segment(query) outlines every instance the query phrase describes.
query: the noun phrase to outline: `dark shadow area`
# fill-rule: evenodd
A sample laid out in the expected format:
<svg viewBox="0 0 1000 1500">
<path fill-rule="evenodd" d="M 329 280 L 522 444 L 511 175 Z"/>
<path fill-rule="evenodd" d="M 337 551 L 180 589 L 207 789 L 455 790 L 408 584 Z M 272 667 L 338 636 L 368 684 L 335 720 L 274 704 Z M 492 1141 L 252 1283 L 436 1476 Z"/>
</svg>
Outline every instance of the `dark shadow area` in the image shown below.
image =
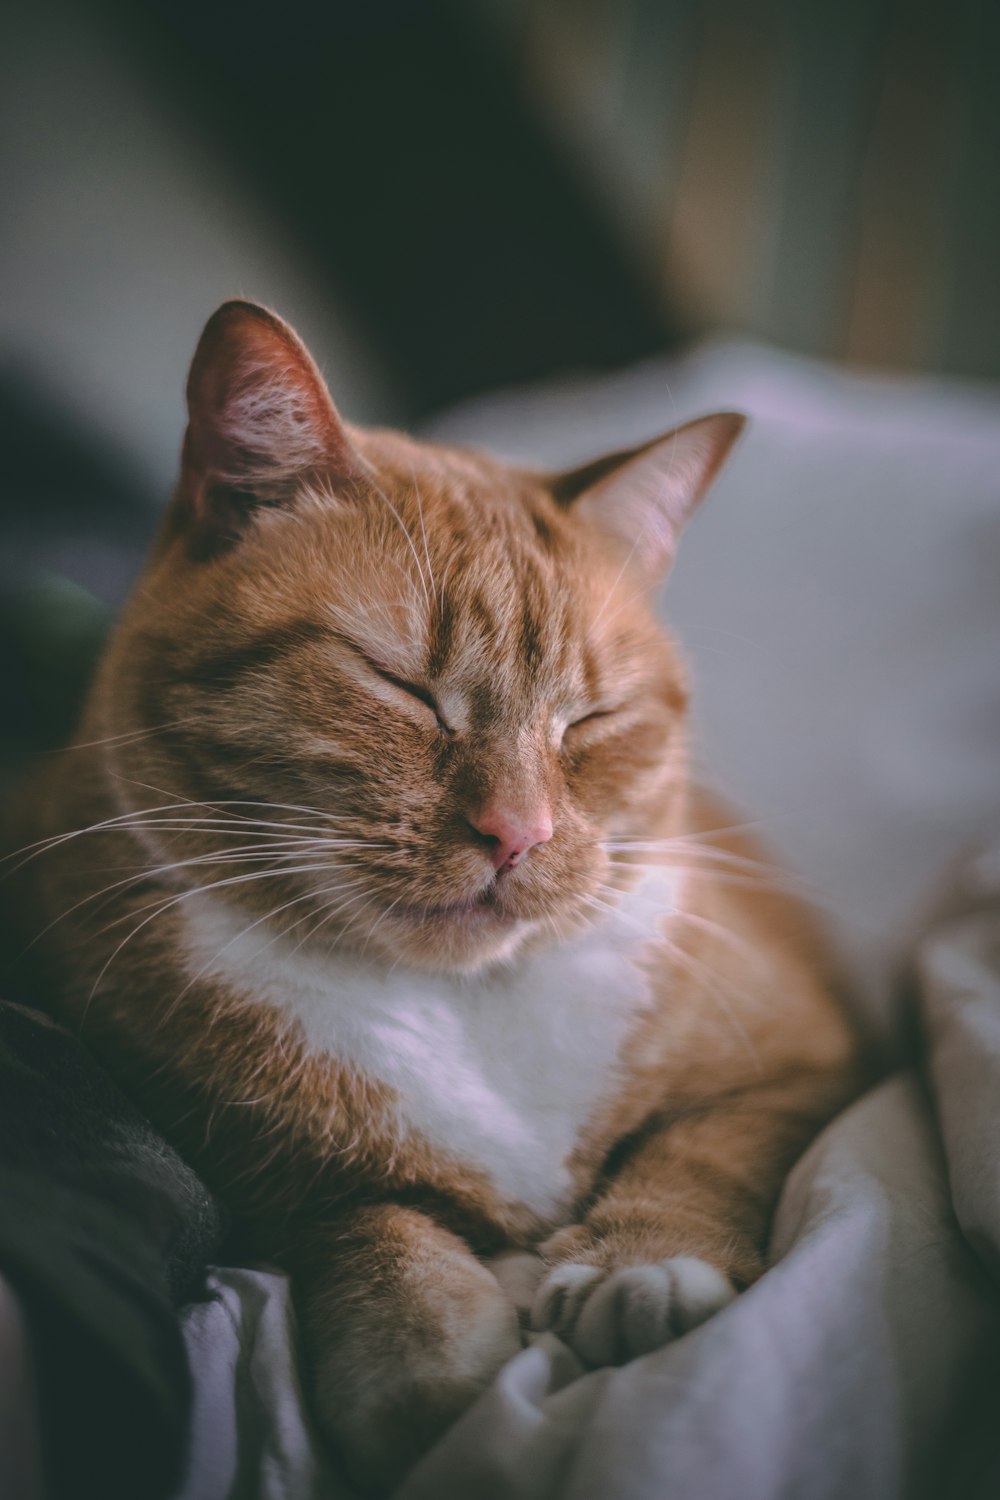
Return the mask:
<svg viewBox="0 0 1000 1500">
<path fill-rule="evenodd" d="M 70 733 L 107 627 L 108 608 L 121 603 L 156 524 L 156 511 L 139 477 L 101 439 L 11 368 L 0 376 L 0 442 L 6 467 L 0 501 L 3 548 L 0 566 L 0 646 L 4 657 L 3 734 L 0 750 L 4 764 L 27 752 L 56 745 Z"/>
<path fill-rule="evenodd" d="M 141 8 L 110 1 L 117 26 L 158 86 L 191 113 L 199 128 L 222 142 L 235 168 L 249 176 L 297 238 L 325 281 L 332 281 L 363 323 L 414 418 L 472 392 L 574 366 L 613 366 L 664 348 L 672 334 L 657 300 L 628 263 L 611 227 L 521 100 L 511 57 L 480 29 L 470 8 L 440 0 L 373 0 L 369 4 L 288 0 L 276 26 L 274 7 L 259 1 L 207 5 L 196 0 L 150 0 Z"/>
</svg>

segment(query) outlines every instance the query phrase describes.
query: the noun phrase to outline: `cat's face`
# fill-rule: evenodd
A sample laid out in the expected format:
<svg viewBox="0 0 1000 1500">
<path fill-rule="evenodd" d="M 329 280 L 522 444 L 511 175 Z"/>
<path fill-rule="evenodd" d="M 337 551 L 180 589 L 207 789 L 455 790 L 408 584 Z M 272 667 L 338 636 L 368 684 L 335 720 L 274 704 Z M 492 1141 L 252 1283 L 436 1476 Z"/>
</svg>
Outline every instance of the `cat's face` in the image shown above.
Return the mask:
<svg viewBox="0 0 1000 1500">
<path fill-rule="evenodd" d="M 555 479 L 513 469 L 483 456 L 344 427 L 301 346 L 272 316 L 238 303 L 220 311 L 202 339 L 189 390 L 191 417 L 181 490 L 152 565 L 112 650 L 104 690 L 127 711 L 116 722 L 147 733 L 118 745 L 115 766 L 125 785 L 161 788 L 166 795 L 135 794 L 133 807 L 180 797 L 195 806 L 190 827 L 173 830 L 166 857 L 194 859 L 202 883 L 247 875 L 215 889 L 257 919 L 266 914 L 306 943 L 342 945 L 429 968 L 475 969 L 592 914 L 608 896 L 609 839 L 660 829 L 683 780 L 684 687 L 674 650 L 649 608 L 649 586 L 671 552 L 681 512 L 691 507 L 740 428 L 736 417 L 709 418 L 638 454 Z"/>
</svg>

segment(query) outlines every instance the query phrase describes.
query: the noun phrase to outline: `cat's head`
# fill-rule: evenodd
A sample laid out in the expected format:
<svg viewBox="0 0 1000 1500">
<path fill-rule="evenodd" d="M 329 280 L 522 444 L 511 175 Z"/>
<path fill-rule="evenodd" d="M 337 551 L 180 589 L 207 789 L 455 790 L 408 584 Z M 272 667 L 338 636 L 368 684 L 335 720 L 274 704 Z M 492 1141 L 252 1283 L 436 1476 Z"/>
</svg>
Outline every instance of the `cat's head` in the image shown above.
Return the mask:
<svg viewBox="0 0 1000 1500">
<path fill-rule="evenodd" d="M 734 413 L 705 417 L 638 449 L 559 476 L 521 470 L 480 454 L 352 428 L 340 418 L 310 357 L 291 330 L 269 311 L 233 301 L 210 319 L 192 364 L 181 483 L 152 560 L 108 657 L 99 690 L 106 726 L 117 731 L 112 770 L 132 809 L 186 802 L 167 841 L 162 814 L 148 815 L 151 848 L 206 885 L 258 918 L 267 913 L 307 943 L 331 943 L 434 968 L 473 969 L 594 913 L 617 881 L 608 843 L 663 831 L 684 782 L 685 687 L 675 650 L 653 615 L 650 596 L 671 562 L 680 529 L 744 425 Z"/>
</svg>

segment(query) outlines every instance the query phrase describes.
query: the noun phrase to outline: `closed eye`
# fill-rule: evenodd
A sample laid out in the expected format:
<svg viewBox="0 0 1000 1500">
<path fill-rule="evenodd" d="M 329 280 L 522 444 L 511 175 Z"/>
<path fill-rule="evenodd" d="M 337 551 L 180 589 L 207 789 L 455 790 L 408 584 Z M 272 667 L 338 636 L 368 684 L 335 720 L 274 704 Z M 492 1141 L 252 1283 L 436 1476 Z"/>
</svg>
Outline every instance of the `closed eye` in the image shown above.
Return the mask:
<svg viewBox="0 0 1000 1500">
<path fill-rule="evenodd" d="M 606 719 L 613 716 L 617 711 L 616 709 L 596 709 L 572 722 L 566 727 L 569 729 L 574 729 L 589 725 L 599 720 Z"/>
<path fill-rule="evenodd" d="M 397 677 L 379 666 L 366 657 L 365 659 L 370 668 L 379 678 L 399 691 L 420 702 L 432 712 L 440 729 L 449 735 L 455 732 L 444 718 L 436 701 L 430 692 L 419 686 Z"/>
<path fill-rule="evenodd" d="M 610 717 L 616 711 L 609 709 L 604 710 L 595 710 L 572 722 L 568 727 L 575 728 L 583 726 L 598 720 Z"/>
<path fill-rule="evenodd" d="M 439 728 L 445 733 L 450 735 L 455 732 L 445 719 L 433 695 L 426 689 L 399 677 L 380 665 L 352 639 L 337 630 L 334 637 L 356 658 L 363 662 L 369 671 L 397 691 L 420 703 L 433 714 Z"/>
<path fill-rule="evenodd" d="M 602 721 L 616 717 L 618 711 L 616 707 L 606 709 L 595 709 L 581 716 L 567 724 L 562 737 L 562 742 L 567 748 L 579 739 L 584 745 L 588 739 L 588 731 L 596 729 Z"/>
</svg>

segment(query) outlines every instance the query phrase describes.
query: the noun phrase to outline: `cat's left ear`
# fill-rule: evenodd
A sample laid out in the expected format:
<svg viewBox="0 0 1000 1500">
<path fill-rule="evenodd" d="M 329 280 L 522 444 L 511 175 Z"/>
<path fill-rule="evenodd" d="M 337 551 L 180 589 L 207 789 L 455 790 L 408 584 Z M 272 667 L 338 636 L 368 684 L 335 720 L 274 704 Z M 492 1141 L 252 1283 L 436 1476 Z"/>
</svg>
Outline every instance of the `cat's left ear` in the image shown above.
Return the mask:
<svg viewBox="0 0 1000 1500">
<path fill-rule="evenodd" d="M 619 543 L 629 562 L 650 587 L 660 581 L 673 561 L 680 533 L 746 425 L 745 415 L 728 411 L 696 419 L 636 449 L 610 455 L 557 478 L 552 486 L 555 498 Z"/>
<path fill-rule="evenodd" d="M 206 325 L 194 355 L 187 385 L 188 425 L 184 441 L 178 502 L 197 554 L 206 556 L 235 542 L 260 507 L 288 504 L 304 477 L 317 474 L 350 476 L 359 462 L 317 366 L 291 327 L 270 310 L 245 301 L 223 303 Z"/>
</svg>

